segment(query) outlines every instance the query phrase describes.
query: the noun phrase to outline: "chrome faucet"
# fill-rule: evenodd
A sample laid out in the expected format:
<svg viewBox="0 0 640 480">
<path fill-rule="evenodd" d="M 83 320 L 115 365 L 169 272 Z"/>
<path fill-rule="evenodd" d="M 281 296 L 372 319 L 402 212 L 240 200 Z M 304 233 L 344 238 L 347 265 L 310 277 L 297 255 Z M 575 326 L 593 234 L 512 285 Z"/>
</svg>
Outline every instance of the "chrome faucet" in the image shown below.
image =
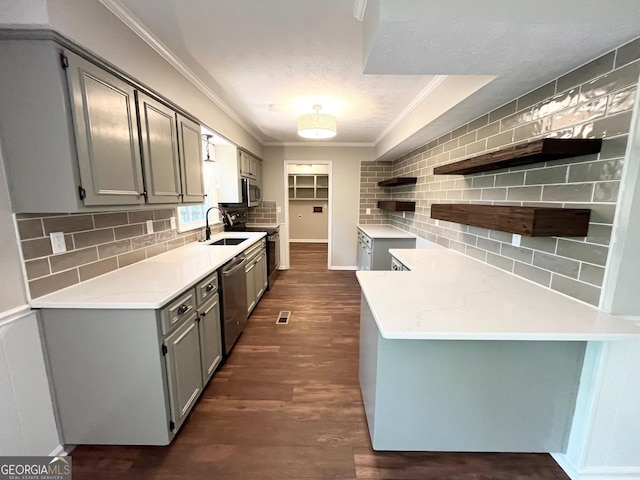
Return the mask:
<svg viewBox="0 0 640 480">
<path fill-rule="evenodd" d="M 209 225 L 209 212 L 213 209 L 217 209 L 220 213 L 220 220 L 224 223 L 223 211 L 218 207 L 216 206 L 212 206 L 206 211 L 205 216 L 206 221 L 205 234 L 205 241 L 210 240 L 211 236 L 211 229 Z"/>
</svg>

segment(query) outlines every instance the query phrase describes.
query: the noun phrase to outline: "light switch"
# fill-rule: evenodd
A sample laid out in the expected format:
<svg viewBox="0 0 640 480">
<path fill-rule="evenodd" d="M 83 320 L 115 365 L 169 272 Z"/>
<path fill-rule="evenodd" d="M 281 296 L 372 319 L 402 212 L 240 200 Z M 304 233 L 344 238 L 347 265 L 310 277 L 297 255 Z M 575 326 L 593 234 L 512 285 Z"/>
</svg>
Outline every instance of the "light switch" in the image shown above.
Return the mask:
<svg viewBox="0 0 640 480">
<path fill-rule="evenodd" d="M 149 234 L 154 233 L 153 222 L 152 220 L 147 220 L 146 223 L 147 230 L 147 234 Z"/>
<path fill-rule="evenodd" d="M 371 208 L 366 208 L 366 214 L 369 215 L 371 214 Z"/>
<path fill-rule="evenodd" d="M 282 213 L 281 207 L 279 206 L 277 206 L 276 209 L 277 213 Z"/>
<path fill-rule="evenodd" d="M 512 239 L 512 246 L 519 247 L 520 247 L 521 243 L 521 235 L 519 234 L 513 234 Z"/>
</svg>

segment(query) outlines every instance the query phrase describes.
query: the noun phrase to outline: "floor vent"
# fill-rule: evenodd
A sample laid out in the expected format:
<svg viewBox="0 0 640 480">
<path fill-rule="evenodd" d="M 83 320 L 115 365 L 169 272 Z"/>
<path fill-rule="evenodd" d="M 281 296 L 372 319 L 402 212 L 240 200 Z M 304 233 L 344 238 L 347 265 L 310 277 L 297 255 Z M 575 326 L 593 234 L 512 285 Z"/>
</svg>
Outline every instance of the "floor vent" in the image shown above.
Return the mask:
<svg viewBox="0 0 640 480">
<path fill-rule="evenodd" d="M 288 324 L 291 313 L 291 311 L 281 311 L 278 316 L 277 321 L 276 319 L 276 324 Z"/>
</svg>

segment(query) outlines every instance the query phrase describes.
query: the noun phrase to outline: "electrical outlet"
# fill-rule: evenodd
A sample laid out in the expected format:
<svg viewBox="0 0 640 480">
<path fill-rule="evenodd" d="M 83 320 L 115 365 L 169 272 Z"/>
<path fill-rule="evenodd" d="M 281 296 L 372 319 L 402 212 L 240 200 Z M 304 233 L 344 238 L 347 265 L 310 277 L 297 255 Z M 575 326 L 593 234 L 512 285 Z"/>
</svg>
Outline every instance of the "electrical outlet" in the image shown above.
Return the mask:
<svg viewBox="0 0 640 480">
<path fill-rule="evenodd" d="M 406 212 L 403 211 L 402 216 L 404 218 L 406 218 Z"/>
<path fill-rule="evenodd" d="M 519 247 L 520 247 L 521 243 L 521 235 L 519 234 L 513 234 L 512 239 L 512 246 Z"/>
<path fill-rule="evenodd" d="M 371 214 L 371 208 L 366 208 L 366 214 L 369 215 Z"/>
<path fill-rule="evenodd" d="M 153 222 L 152 220 L 147 220 L 146 222 L 147 234 L 149 234 L 154 233 Z"/>
<path fill-rule="evenodd" d="M 280 206 L 277 206 L 276 209 L 277 213 L 282 213 L 282 210 Z"/>
<path fill-rule="evenodd" d="M 435 226 L 439 226 L 439 221 L 440 223 L 439 219 L 436 219 L 435 222 Z"/>
<path fill-rule="evenodd" d="M 50 238 L 52 249 L 53 254 L 63 253 L 67 251 L 66 246 L 65 238 L 64 236 L 64 232 L 50 232 Z"/>
<path fill-rule="evenodd" d="M 178 229 L 177 228 L 176 219 L 177 218 L 172 216 L 171 218 L 170 216 L 170 226 L 172 230 Z"/>
</svg>

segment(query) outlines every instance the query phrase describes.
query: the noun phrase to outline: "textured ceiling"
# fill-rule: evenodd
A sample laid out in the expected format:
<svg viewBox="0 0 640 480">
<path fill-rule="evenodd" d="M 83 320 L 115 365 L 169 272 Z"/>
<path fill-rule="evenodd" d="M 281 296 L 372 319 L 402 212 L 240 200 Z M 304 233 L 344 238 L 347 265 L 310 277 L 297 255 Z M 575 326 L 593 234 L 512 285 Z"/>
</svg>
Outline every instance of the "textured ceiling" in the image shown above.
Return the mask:
<svg viewBox="0 0 640 480">
<path fill-rule="evenodd" d="M 381 158 L 390 159 L 422 144 L 546 82 L 619 45 L 640 35 L 640 0 L 538 0 L 534 3 L 509 0 L 454 0 L 440 1 L 402 0 L 368 0 L 364 23 L 353 18 L 354 0 L 100 0 L 107 5 L 116 3 L 124 8 L 191 71 L 236 115 L 247 129 L 265 144 L 305 141 L 295 134 L 298 115 L 311 112 L 313 103 L 323 103 L 325 112 L 338 117 L 338 134 L 331 142 L 381 145 L 385 135 L 417 106 L 422 110 L 438 99 L 426 94 L 446 75 L 494 75 L 498 78 L 469 96 L 461 95 L 456 106 L 429 116 L 429 123 L 405 133 L 400 140 L 376 153 Z"/>
<path fill-rule="evenodd" d="M 323 104 L 323 112 L 335 115 L 338 119 L 338 135 L 331 141 L 354 143 L 374 143 L 382 132 L 429 83 L 433 77 L 424 75 L 367 75 L 362 73 L 362 24 L 353 17 L 353 5 L 350 0 L 324 0 L 317 2 L 302 0 L 279 1 L 175 0 L 124 0 L 125 7 L 197 75 L 265 142 L 301 142 L 296 133 L 297 119 L 302 113 L 313 113 L 312 105 Z"/>
</svg>

